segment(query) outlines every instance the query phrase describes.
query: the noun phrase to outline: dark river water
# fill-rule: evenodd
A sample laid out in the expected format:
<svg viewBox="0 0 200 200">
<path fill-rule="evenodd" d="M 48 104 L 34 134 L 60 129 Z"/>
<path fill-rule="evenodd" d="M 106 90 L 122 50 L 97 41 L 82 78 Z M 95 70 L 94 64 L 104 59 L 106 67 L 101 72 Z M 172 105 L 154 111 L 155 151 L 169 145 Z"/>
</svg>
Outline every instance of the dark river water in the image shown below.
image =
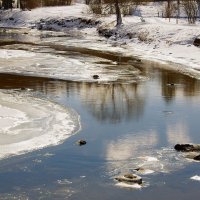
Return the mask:
<svg viewBox="0 0 200 200">
<path fill-rule="evenodd" d="M 0 160 L 0 199 L 41 199 L 102 200 L 108 200 L 135 199 L 142 200 L 199 199 L 199 192 L 200 182 L 190 179 L 196 175 L 200 175 L 200 163 L 186 160 L 183 155 L 172 150 L 176 143 L 200 143 L 199 129 L 200 99 L 200 81 L 178 73 L 164 69 L 157 63 L 143 61 L 135 65 L 136 69 L 140 71 L 139 75 L 147 78 L 141 80 L 136 77 L 134 82 L 126 82 L 124 77 L 113 82 L 72 81 L 55 78 L 41 77 L 20 72 L 1 72 L 0 77 L 0 89 L 7 90 L 23 88 L 29 88 L 59 104 L 73 109 L 80 115 L 81 129 L 78 133 L 70 137 L 60 145 L 50 147 L 5 159 Z M 127 173 L 135 173 L 134 168 L 142 167 L 155 171 L 151 174 L 140 174 L 145 184 L 139 189 L 120 187 L 114 179 L 117 176 Z M 96 56 L 82 50 L 73 51 L 62 49 L 68 55 L 79 56 Z M 87 140 L 87 144 L 81 147 L 75 143 L 81 139 Z M 129 59 L 121 57 L 123 62 L 120 66 L 130 65 Z M 13 43 L 8 46 L 4 46 L 5 42 L 1 48 L 17 49 Z M 108 54 L 108 62 L 120 59 L 113 55 L 111 60 Z M 99 53 L 100 57 L 106 59 L 105 54 Z M 131 73 L 125 75 L 130 79 Z"/>
</svg>

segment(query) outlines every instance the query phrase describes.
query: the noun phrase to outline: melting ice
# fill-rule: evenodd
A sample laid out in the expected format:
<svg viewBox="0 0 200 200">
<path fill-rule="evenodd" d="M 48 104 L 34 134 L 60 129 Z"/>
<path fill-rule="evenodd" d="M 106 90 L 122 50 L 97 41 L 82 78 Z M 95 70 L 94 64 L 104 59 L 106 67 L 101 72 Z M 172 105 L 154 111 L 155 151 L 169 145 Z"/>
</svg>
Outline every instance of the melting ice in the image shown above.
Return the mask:
<svg viewBox="0 0 200 200">
<path fill-rule="evenodd" d="M 69 137 L 74 134 L 78 131 L 80 127 L 79 121 L 79 117 L 74 111 L 65 108 L 47 99 L 42 99 L 34 96 L 26 92 L 21 93 L 16 91 L 6 91 L 0 90 L 0 138 L 1 136 L 0 145 L 0 159 L 11 156 L 11 155 L 20 154 L 42 148 L 51 145 L 56 145 L 62 142 Z"/>
</svg>

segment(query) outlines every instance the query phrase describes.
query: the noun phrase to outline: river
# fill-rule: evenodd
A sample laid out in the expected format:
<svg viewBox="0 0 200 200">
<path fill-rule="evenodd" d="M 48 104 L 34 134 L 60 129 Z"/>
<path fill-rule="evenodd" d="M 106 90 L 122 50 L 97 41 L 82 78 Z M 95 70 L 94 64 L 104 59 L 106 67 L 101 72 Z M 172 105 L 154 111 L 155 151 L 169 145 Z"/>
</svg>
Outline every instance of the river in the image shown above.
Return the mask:
<svg viewBox="0 0 200 200">
<path fill-rule="evenodd" d="M 24 114 L 19 116 L 22 124 L 13 129 L 9 128 L 12 132 L 6 132 L 1 126 L 0 179 L 0 199 L 70 199 L 74 200 L 83 199 L 116 199 L 138 199 L 142 200 L 149 199 L 157 200 L 162 199 L 187 199 L 199 197 L 199 182 L 189 178 L 200 174 L 199 163 L 185 159 L 183 154 L 175 152 L 173 148 L 176 143 L 199 143 L 200 81 L 185 75 L 167 69 L 167 65 L 128 57 L 78 46 L 80 38 L 60 35 L 52 32 L 27 34 L 25 30 L 8 30 L 1 32 L 0 81 L 0 105 Z M 46 139 L 39 139 L 43 145 L 32 148 L 31 143 L 19 151 L 14 144 L 11 151 L 4 155 L 2 151 L 11 143 L 29 142 L 30 138 L 37 139 L 41 136 L 58 134 L 56 142 L 46 142 Z M 144 182 L 140 189 L 118 183 L 114 178 L 125 173 L 139 173 Z M 140 173 L 134 170 L 139 167 L 150 170 L 151 173 Z M 79 147 L 76 142 L 81 139 L 86 140 L 87 144 Z M 75 118 L 65 125 L 66 118 Z M 56 118 L 62 114 L 64 122 L 60 124 L 61 118 Z M 92 75 L 98 75 L 100 79 L 94 79 Z M 0 121 L 5 118 L 2 112 Z M 19 131 L 19 137 L 14 138 Z M 69 43 L 73 40 L 78 42 Z M 70 114 L 65 116 L 64 112 Z M 38 115 L 43 115 L 39 119 Z"/>
</svg>

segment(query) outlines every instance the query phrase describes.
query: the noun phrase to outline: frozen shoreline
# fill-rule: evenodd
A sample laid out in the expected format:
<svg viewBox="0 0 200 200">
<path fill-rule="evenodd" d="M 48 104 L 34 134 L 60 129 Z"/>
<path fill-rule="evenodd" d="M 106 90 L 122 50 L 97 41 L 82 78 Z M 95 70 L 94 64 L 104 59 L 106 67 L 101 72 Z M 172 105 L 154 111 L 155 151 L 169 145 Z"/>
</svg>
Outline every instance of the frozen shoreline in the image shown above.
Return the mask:
<svg viewBox="0 0 200 200">
<path fill-rule="evenodd" d="M 98 26 L 102 26 L 110 29 L 114 29 L 115 21 L 115 16 L 107 16 L 98 18 L 88 12 L 88 7 L 83 4 L 76 4 L 71 6 L 65 7 L 38 8 L 31 11 L 21 11 L 17 10 L 9 11 L 1 11 L 0 15 L 1 19 L 0 26 L 9 27 L 32 27 L 39 23 L 45 24 L 45 29 L 51 29 L 64 32 L 70 29 L 75 29 L 88 41 L 92 40 L 90 44 L 85 44 L 91 49 L 98 49 L 102 50 L 106 48 L 107 51 L 115 52 L 119 52 L 124 55 L 137 56 L 147 60 L 170 63 L 175 63 L 175 65 L 170 67 L 176 70 L 194 77 L 200 79 L 200 48 L 193 46 L 193 40 L 200 35 L 200 24 L 199 20 L 195 25 L 188 25 L 187 20 L 183 18 L 179 20 L 179 24 L 176 24 L 176 19 L 171 19 L 170 22 L 166 19 L 156 17 L 157 13 L 162 11 L 163 7 L 159 3 L 155 3 L 144 6 L 139 6 L 138 9 L 139 16 L 128 16 L 123 18 L 124 25 L 116 31 L 118 36 L 113 36 L 108 39 L 98 36 L 96 29 Z M 96 28 L 92 28 L 86 25 L 81 24 L 82 29 L 76 29 L 77 21 L 73 22 L 74 18 L 91 19 L 102 21 L 102 24 L 97 26 Z M 58 21 L 64 21 L 67 19 L 72 19 L 63 25 L 58 26 Z M 140 15 L 144 18 L 145 22 L 141 22 Z M 127 37 L 127 34 L 131 35 L 131 39 Z M 140 38 L 143 37 L 143 42 Z M 13 18 L 15 20 L 9 20 Z M 103 44 L 100 40 L 103 40 Z"/>
</svg>

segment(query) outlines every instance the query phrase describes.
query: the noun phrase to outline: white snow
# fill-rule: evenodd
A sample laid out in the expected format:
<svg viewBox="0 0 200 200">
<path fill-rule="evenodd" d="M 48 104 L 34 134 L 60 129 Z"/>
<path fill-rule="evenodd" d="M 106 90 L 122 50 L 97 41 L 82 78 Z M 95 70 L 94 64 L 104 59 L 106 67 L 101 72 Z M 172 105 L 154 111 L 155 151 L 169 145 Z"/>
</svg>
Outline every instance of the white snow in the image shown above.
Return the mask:
<svg viewBox="0 0 200 200">
<path fill-rule="evenodd" d="M 21 50 L 16 51 L 14 50 L 10 50 L 0 49 L 0 59 L 11 59 L 20 57 L 23 58 L 29 58 L 35 56 L 35 53 L 33 53 Z"/>
<path fill-rule="evenodd" d="M 190 178 L 190 179 L 198 181 L 200 181 L 200 176 L 198 175 L 196 175 Z"/>
<path fill-rule="evenodd" d="M 142 186 L 136 183 L 134 184 L 130 184 L 122 182 L 118 183 L 116 183 L 116 186 L 124 188 L 128 188 L 137 189 L 141 189 L 142 187 Z"/>
</svg>

